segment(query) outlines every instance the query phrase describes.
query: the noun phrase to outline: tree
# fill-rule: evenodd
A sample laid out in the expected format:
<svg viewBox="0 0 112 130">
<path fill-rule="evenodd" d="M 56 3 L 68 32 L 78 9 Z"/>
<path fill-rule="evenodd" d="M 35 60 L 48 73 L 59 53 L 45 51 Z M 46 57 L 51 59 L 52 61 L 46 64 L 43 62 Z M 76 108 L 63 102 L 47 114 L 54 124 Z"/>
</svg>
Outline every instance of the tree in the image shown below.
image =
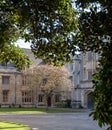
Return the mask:
<svg viewBox="0 0 112 130">
<path fill-rule="evenodd" d="M 19 71 L 23 69 L 23 70 L 28 67 L 32 64 L 32 63 L 31 59 L 30 61 L 27 55 L 25 55 L 24 51 L 18 47 L 14 46 L 16 45 L 11 44 L 9 45 L 5 44 L 2 48 L 1 46 L 0 53 L 0 63 L 5 63 L 5 64 L 7 68 L 7 63 L 15 63 L 15 65 Z"/>
<path fill-rule="evenodd" d="M 19 37 L 19 30 L 16 24 L 18 23 L 16 22 L 18 18 L 14 8 L 11 3 L 13 1 L 9 1 L 4 0 L 0 1 L 0 46 L 5 46 L 3 45 L 7 43 L 8 44 L 16 41 Z"/>
<path fill-rule="evenodd" d="M 45 62 L 56 65 L 62 65 L 66 63 L 67 62 L 71 61 L 71 55 L 75 55 L 75 51 L 78 50 L 73 42 L 74 34 L 76 32 L 77 26 L 77 20 L 76 15 L 77 17 L 77 11 L 73 8 L 72 1 L 73 0 L 52 0 L 52 2 L 49 0 L 39 1 L 41 0 L 17 0 L 19 1 L 11 0 L 2 0 L 4 1 L 0 1 L 0 31 L 1 35 L 0 36 L 0 43 L 8 43 L 16 40 L 19 38 L 23 38 L 27 41 L 31 42 L 32 43 L 31 48 L 36 58 L 41 58 Z"/>
<path fill-rule="evenodd" d="M 29 66 L 31 63 L 32 62 L 28 59 L 27 55 L 24 54 L 23 50 L 18 47 L 17 47 L 13 44 L 20 36 L 21 28 L 20 30 L 18 26 L 17 25 L 17 21 L 19 17 L 17 14 L 17 13 L 14 6 L 12 6 L 12 1 L 7 1 L 5 0 L 1 1 L 0 2 L 0 61 L 1 63 L 5 63 L 7 65 L 8 62 L 14 62 L 18 70 L 24 69 L 24 68 Z"/>
<path fill-rule="evenodd" d="M 108 0 L 87 0 L 83 1 L 79 0 L 76 0 L 77 7 L 80 7 L 79 26 L 79 32 L 77 35 L 78 39 L 77 40 L 79 46 L 82 51 L 93 51 L 97 53 L 101 56 L 101 60 L 100 58 L 99 63 L 100 67 L 98 69 L 96 74 L 94 74 L 93 79 L 94 94 L 94 98 L 95 106 L 94 110 L 91 114 L 95 120 L 98 120 L 98 123 L 101 128 L 105 124 L 109 126 L 107 130 L 111 130 L 112 128 L 112 82 L 112 61 L 111 63 L 112 55 L 112 39 L 111 41 L 112 35 L 112 2 Z"/>
<path fill-rule="evenodd" d="M 35 67 L 34 67 L 29 70 L 28 75 L 28 80 L 29 86 L 35 90 L 36 86 L 38 90 L 38 91 L 42 92 L 45 95 L 46 99 L 46 107 L 48 111 L 48 98 L 52 96 L 52 94 L 57 92 L 59 93 L 63 91 L 66 92 L 70 90 L 72 86 L 72 83 L 70 79 L 70 75 L 68 71 L 68 70 L 63 67 L 57 67 L 50 65 L 43 65 Z"/>
</svg>

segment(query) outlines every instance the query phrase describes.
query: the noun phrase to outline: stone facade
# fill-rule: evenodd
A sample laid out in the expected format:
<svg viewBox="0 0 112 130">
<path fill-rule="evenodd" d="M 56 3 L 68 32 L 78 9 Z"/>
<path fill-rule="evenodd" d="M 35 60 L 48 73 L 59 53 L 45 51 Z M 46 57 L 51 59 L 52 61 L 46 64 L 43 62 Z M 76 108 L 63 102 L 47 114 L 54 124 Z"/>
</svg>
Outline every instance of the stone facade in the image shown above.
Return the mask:
<svg viewBox="0 0 112 130">
<path fill-rule="evenodd" d="M 45 106 L 46 104 L 45 96 L 39 91 L 35 88 L 35 91 L 34 89 L 32 90 L 27 84 L 26 76 L 23 71 L 19 72 L 16 69 L 14 64 L 9 64 L 11 63 L 7 64 L 7 68 L 4 64 L 0 64 L 0 103 L 1 107 L 10 107 L 14 106 L 19 107 L 26 107 Z M 48 101 L 48 105 L 51 106 L 58 106 L 62 100 L 71 99 L 71 93 L 69 90 L 69 93 L 63 92 L 55 93 L 50 97 L 49 97 Z M 25 49 L 25 53 L 27 54 L 30 59 L 34 61 L 34 64 L 31 66 L 35 66 L 40 65 L 42 64 L 42 60 L 38 59 L 34 59 L 34 57 L 29 49 Z"/>
<path fill-rule="evenodd" d="M 17 72 L 15 68 L 11 67 L 12 68 L 5 68 L 4 66 L 0 66 L 0 103 L 3 107 L 3 105 L 6 106 L 16 104 L 18 103 L 18 105 L 20 101 L 19 98 L 21 95 L 20 91 L 22 86 L 21 79 L 21 73 Z"/>
<path fill-rule="evenodd" d="M 71 79 L 74 85 L 74 86 L 72 89 L 72 91 L 69 91 L 69 94 L 61 92 L 57 94 L 58 93 L 54 93 L 50 99 L 49 97 L 49 105 L 52 106 L 58 106 L 60 103 L 60 101 L 63 101 L 67 99 L 71 99 L 72 101 L 71 105 L 72 105 L 73 108 L 93 108 L 92 97 L 92 93 L 94 90 L 92 86 L 92 75 L 96 70 L 97 65 L 98 67 L 98 61 L 99 57 L 98 54 L 88 52 L 85 54 L 80 54 L 73 57 L 73 63 L 69 63 L 65 65 L 68 70 L 70 71 L 71 75 Z M 41 106 L 46 104 L 44 95 L 36 90 L 32 91 L 29 88 L 26 83 L 26 78 L 23 72 L 18 72 L 14 66 L 14 64 L 8 64 L 7 69 L 4 65 L 0 64 L 0 103 L 3 107 L 4 106 L 18 105 L 26 107 L 31 106 Z M 34 56 L 33 55 L 29 49 L 25 49 L 25 52 L 31 60 L 35 61 L 34 62 L 33 66 L 35 66 L 43 64 L 42 60 L 38 59 L 35 60 Z"/>
<path fill-rule="evenodd" d="M 96 67 L 98 67 L 98 61 L 99 57 L 98 54 L 90 52 L 85 53 L 87 54 L 81 54 L 77 55 L 74 57 L 73 58 L 73 63 L 71 64 L 67 64 L 67 68 L 69 68 L 69 72 L 70 70 L 72 76 L 71 77 L 74 84 L 74 87 L 72 91 L 72 107 L 75 108 L 91 108 L 89 109 L 93 108 L 94 105 L 92 101 L 92 92 L 94 91 L 92 83 L 92 73 L 93 75 L 96 71 Z"/>
</svg>

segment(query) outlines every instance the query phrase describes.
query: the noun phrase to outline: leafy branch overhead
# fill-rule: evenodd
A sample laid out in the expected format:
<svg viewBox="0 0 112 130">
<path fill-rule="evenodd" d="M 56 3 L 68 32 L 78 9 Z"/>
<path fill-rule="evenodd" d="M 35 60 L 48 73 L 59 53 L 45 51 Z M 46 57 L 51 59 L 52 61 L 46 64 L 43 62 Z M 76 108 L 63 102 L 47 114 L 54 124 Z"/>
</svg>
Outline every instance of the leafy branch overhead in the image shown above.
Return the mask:
<svg viewBox="0 0 112 130">
<path fill-rule="evenodd" d="M 99 53 L 101 57 L 99 60 L 99 67 L 96 74 L 94 74 L 93 79 L 94 94 L 94 98 L 95 106 L 93 112 L 90 114 L 92 115 L 94 120 L 98 120 L 98 123 L 101 128 L 103 125 L 107 125 L 108 126 L 108 130 L 112 130 L 112 48 L 111 50 L 112 46 L 112 1 L 108 0 L 83 0 L 85 1 L 79 0 L 75 0 L 76 2 L 77 7 L 79 8 L 80 14 L 78 25 L 79 28 L 79 32 L 77 41 L 79 46 L 82 51 L 93 51 Z"/>
<path fill-rule="evenodd" d="M 15 61 L 17 66 L 20 68 L 21 65 L 27 63 L 23 59 L 27 60 L 27 57 L 25 56 L 22 57 L 19 52 L 15 53 L 15 51 L 11 51 L 11 47 L 15 50 L 12 45 L 10 47 L 4 44 L 14 43 L 17 39 L 22 38 L 31 43 L 31 48 L 36 58 L 41 58 L 45 62 L 55 65 L 59 65 L 60 66 L 70 61 L 71 61 L 71 56 L 74 56 L 78 45 L 82 52 L 87 51 L 93 51 L 99 53 L 101 57 L 99 61 L 100 67 L 98 70 L 98 74 L 96 74 L 93 80 L 95 92 L 94 93 L 95 108 L 92 114 L 95 120 L 98 120 L 99 126 L 106 124 L 110 127 L 108 130 L 112 130 L 112 82 L 111 84 L 112 78 L 112 46 L 112 4 L 111 0 L 51 0 L 16 0 L 18 1 L 12 0 L 0 0 L 0 61 L 6 61 L 10 59 L 11 61 Z M 75 3 L 77 10 L 74 9 L 72 2 L 76 2 Z M 18 58 L 12 57 L 14 56 Z M 13 54 L 15 55 L 11 56 Z"/>
<path fill-rule="evenodd" d="M 71 55 L 75 55 L 76 47 L 75 48 L 76 43 L 73 42 L 74 36 L 73 34 L 76 32 L 77 28 L 77 12 L 73 7 L 72 0 L 52 0 L 52 2 L 49 0 L 40 1 L 38 0 L 17 0 L 19 1 L 11 0 L 2 0 L 4 1 L 0 1 L 0 19 L 1 17 L 0 24 L 0 34 L 1 32 L 0 39 L 0 43 L 6 43 L 13 42 L 19 38 L 24 38 L 26 42 L 27 41 L 32 43 L 31 48 L 36 58 L 40 58 L 44 60 L 44 62 L 45 62 L 56 65 L 62 65 L 66 63 L 67 62 L 71 61 Z"/>
<path fill-rule="evenodd" d="M 12 63 L 16 63 L 15 64 L 18 69 L 19 70 L 24 69 L 33 63 L 32 62 L 32 61 L 28 59 L 28 58 L 27 54 L 26 56 L 23 50 L 18 47 L 14 46 L 16 45 L 11 44 L 9 45 L 5 44 L 0 50 L 0 61 L 1 63 L 5 63 L 7 65 L 8 62 Z"/>
<path fill-rule="evenodd" d="M 94 51 L 100 53 L 104 50 L 102 49 L 108 48 L 106 47 L 110 48 L 111 44 L 112 30 L 112 12 L 111 14 L 112 10 L 111 4 L 112 5 L 111 1 L 107 0 L 89 0 L 82 1 L 80 0 L 76 0 L 77 7 L 81 8 L 80 9 L 80 15 L 78 25 L 80 35 L 79 33 L 79 35 L 78 44 L 81 50 L 90 51 Z"/>
</svg>

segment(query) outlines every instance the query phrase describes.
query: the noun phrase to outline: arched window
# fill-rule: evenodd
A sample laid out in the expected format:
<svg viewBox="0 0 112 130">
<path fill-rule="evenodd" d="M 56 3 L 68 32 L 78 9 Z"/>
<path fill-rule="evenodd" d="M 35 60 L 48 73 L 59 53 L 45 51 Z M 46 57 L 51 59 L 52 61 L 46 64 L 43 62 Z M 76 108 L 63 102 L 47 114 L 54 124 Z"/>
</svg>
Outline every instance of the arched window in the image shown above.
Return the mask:
<svg viewBox="0 0 112 130">
<path fill-rule="evenodd" d="M 56 96 L 55 94 L 55 102 L 59 102 L 60 101 L 60 97 L 58 93 Z"/>
<path fill-rule="evenodd" d="M 38 102 L 42 102 L 43 100 L 43 96 L 44 95 L 40 94 L 38 96 Z"/>
</svg>

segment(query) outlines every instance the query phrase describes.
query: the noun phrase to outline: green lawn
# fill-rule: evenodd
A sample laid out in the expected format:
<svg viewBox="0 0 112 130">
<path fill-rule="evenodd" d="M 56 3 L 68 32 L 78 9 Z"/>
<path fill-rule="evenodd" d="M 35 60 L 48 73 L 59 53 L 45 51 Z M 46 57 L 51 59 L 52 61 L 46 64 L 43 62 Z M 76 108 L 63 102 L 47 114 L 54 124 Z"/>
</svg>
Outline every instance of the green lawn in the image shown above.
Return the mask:
<svg viewBox="0 0 112 130">
<path fill-rule="evenodd" d="M 77 110 L 69 109 L 65 109 L 53 108 L 49 108 L 47 112 L 46 113 L 46 109 L 44 108 L 0 108 L 0 114 L 39 114 L 54 113 L 60 113 L 75 112 L 80 112 Z"/>
<path fill-rule="evenodd" d="M 0 122 L 0 130 L 31 130 L 29 127 L 24 125 L 11 122 Z"/>
</svg>

